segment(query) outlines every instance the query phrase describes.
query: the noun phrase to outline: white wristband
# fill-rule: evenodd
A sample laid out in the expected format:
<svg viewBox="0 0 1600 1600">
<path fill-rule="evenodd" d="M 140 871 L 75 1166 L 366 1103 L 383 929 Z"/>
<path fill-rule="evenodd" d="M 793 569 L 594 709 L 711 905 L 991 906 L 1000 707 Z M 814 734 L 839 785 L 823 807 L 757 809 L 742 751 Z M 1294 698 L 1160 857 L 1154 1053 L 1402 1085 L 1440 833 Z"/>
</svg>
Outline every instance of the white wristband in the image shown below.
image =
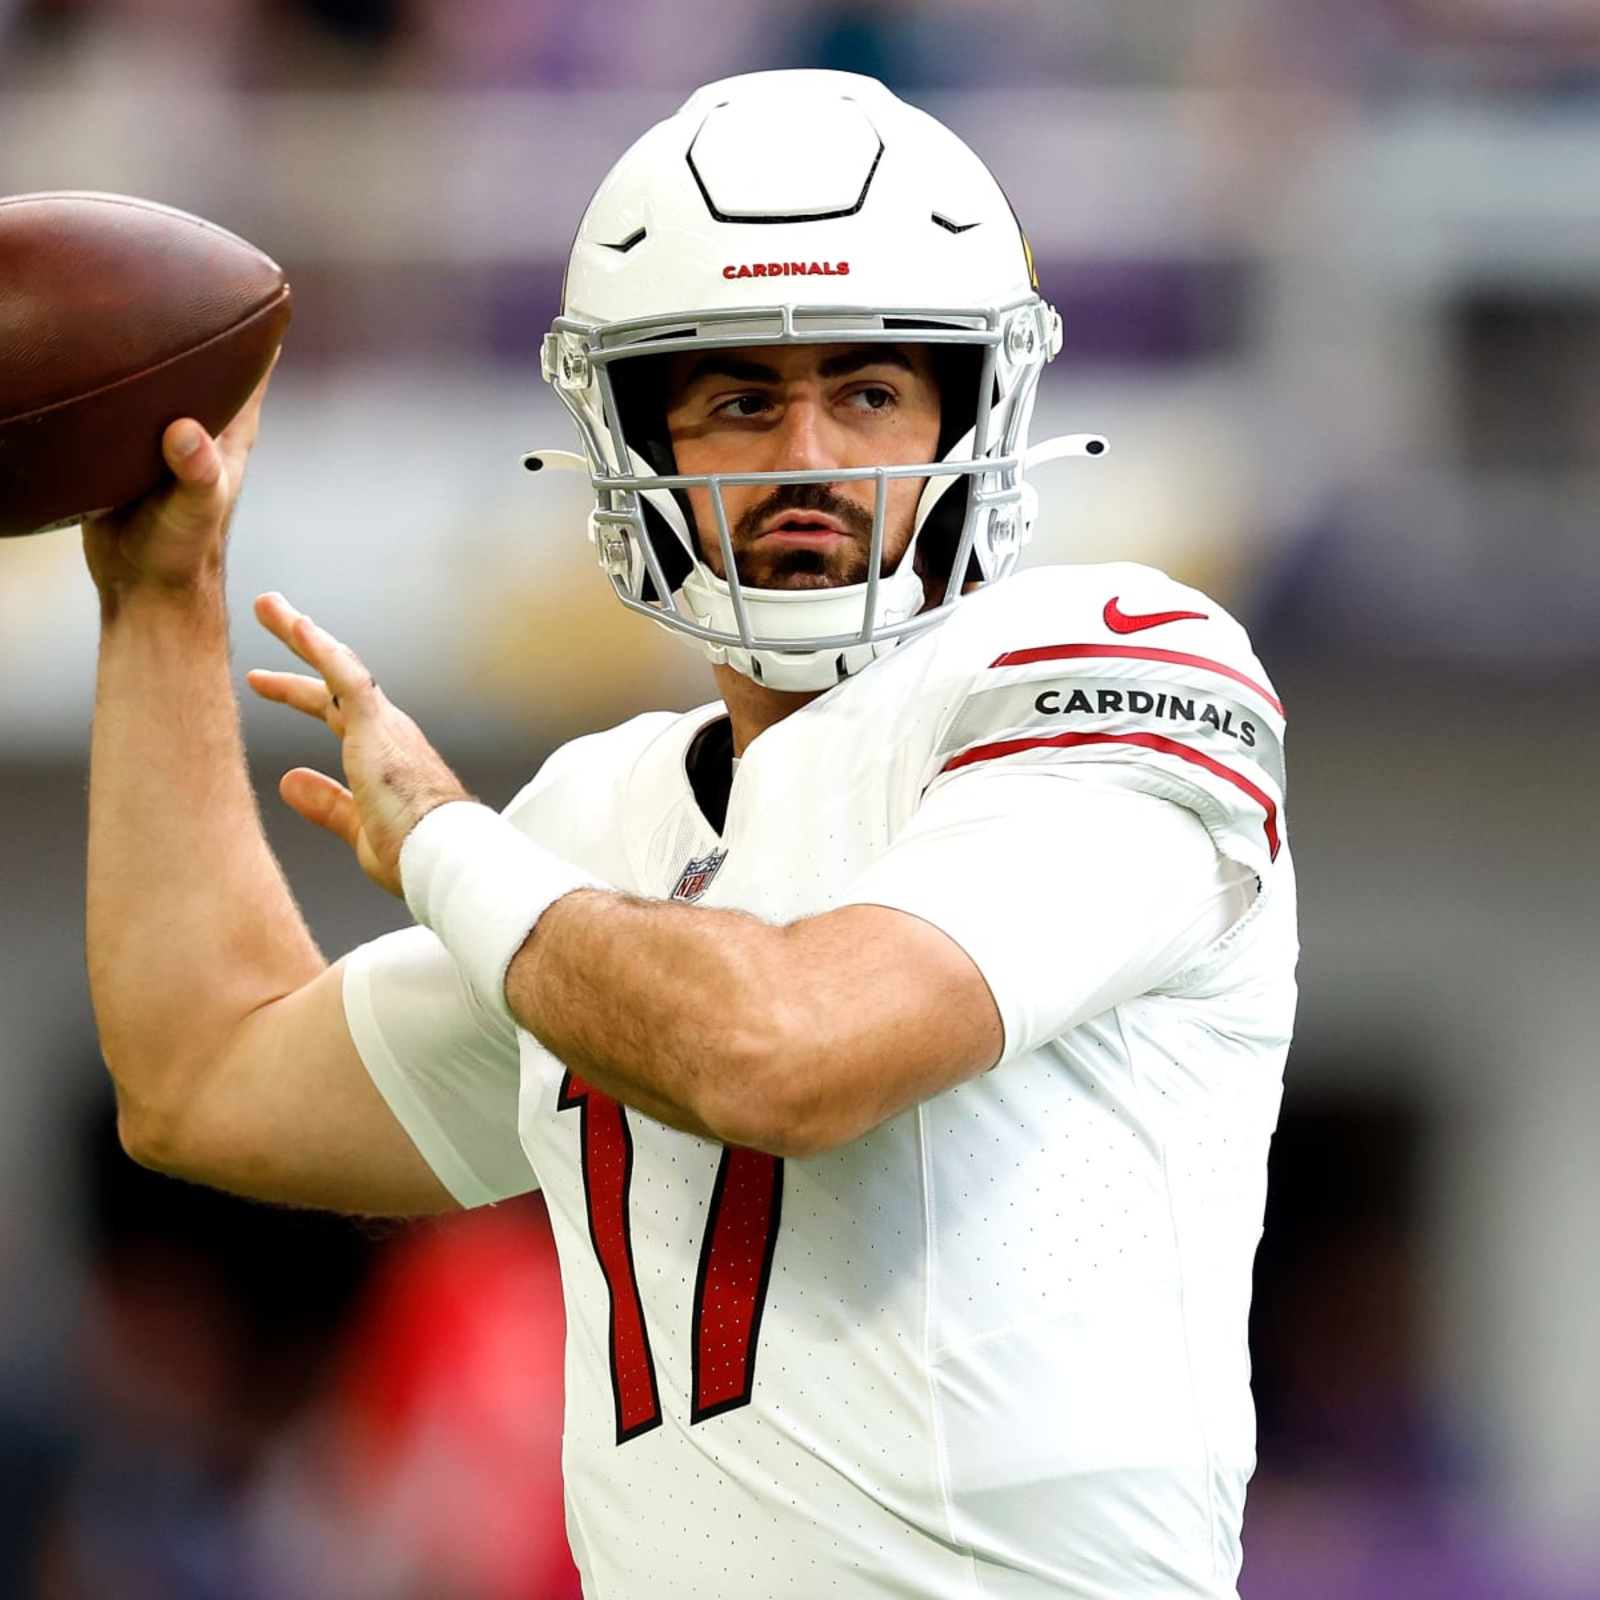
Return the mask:
<svg viewBox="0 0 1600 1600">
<path fill-rule="evenodd" d="M 475 802 L 457 801 L 434 808 L 412 831 L 402 846 L 398 868 L 407 903 L 417 921 L 432 930 L 446 947 L 481 1000 L 510 1019 L 504 988 L 510 963 L 545 910 L 556 900 L 581 887 L 607 887 L 530 840 L 498 812 Z"/>
</svg>

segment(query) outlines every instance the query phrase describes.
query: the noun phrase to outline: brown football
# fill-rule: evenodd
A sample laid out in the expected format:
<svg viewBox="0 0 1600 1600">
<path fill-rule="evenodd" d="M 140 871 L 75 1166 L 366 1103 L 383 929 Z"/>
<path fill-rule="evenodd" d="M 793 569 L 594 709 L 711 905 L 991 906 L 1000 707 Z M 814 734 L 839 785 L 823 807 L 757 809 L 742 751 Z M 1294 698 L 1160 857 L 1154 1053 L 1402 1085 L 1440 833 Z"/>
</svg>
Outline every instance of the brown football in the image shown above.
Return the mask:
<svg viewBox="0 0 1600 1600">
<path fill-rule="evenodd" d="M 0 197 L 0 536 L 26 535 L 137 499 L 168 476 L 159 445 L 167 424 L 190 415 L 215 434 L 235 415 L 265 372 L 290 320 L 291 294 L 282 269 L 252 244 L 205 220 L 153 202 L 116 194 L 66 192 Z"/>
</svg>

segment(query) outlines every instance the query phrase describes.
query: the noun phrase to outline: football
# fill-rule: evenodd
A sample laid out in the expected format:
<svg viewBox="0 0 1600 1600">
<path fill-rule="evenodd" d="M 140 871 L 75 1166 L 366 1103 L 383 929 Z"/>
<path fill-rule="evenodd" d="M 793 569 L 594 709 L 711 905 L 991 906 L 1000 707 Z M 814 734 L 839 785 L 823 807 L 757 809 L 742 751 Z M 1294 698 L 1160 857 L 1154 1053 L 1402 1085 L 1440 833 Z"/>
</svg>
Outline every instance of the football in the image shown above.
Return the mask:
<svg viewBox="0 0 1600 1600">
<path fill-rule="evenodd" d="M 0 536 L 23 535 L 80 521 L 84 515 L 136 500 L 168 477 L 159 444 L 170 422 L 191 415 L 215 435 L 235 415 L 267 369 L 291 318 L 291 291 L 281 268 L 253 245 L 206 220 L 147 200 L 116 194 L 62 192 L 0 197 Z"/>
</svg>

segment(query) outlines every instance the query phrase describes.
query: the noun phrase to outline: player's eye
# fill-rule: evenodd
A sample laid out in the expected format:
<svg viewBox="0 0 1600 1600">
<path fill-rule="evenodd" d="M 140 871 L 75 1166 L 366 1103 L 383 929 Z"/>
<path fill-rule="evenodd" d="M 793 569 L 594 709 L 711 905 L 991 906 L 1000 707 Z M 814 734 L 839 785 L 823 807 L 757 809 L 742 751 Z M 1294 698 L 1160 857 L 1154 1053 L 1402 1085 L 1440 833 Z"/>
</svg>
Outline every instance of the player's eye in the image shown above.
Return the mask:
<svg viewBox="0 0 1600 1600">
<path fill-rule="evenodd" d="M 738 394 L 716 402 L 711 409 L 711 414 L 716 417 L 736 420 L 760 416 L 770 407 L 769 397 L 763 393 L 754 391 Z"/>
<path fill-rule="evenodd" d="M 847 398 L 847 404 L 857 410 L 875 412 L 886 410 L 893 406 L 896 400 L 896 395 L 892 389 L 879 385 L 866 385 L 851 392 Z"/>
</svg>

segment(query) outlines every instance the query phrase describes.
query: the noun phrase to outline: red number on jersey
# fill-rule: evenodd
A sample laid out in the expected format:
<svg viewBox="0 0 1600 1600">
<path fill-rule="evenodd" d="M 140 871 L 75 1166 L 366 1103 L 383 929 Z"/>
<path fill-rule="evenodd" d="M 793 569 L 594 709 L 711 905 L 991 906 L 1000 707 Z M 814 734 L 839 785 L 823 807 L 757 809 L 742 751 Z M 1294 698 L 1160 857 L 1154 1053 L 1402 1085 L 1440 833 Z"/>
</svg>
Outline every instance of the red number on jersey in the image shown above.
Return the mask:
<svg viewBox="0 0 1600 1600">
<path fill-rule="evenodd" d="M 749 1403 L 760 1323 L 771 1272 L 781 1211 L 782 1161 L 754 1150 L 724 1149 L 707 1216 L 694 1298 L 692 1425 Z M 557 1109 L 579 1108 L 582 1161 L 590 1233 L 610 1296 L 612 1377 L 619 1445 L 659 1425 L 662 1419 L 653 1360 L 633 1258 L 628 1218 L 633 1148 L 624 1107 L 568 1072 L 558 1094 Z"/>
<path fill-rule="evenodd" d="M 771 1271 L 781 1207 L 782 1163 L 775 1157 L 746 1149 L 724 1149 L 708 1213 L 694 1302 L 694 1396 L 691 1424 L 749 1403 L 759 1328 Z"/>
<path fill-rule="evenodd" d="M 654 1367 L 632 1255 L 627 1205 L 632 1163 L 632 1140 L 622 1106 L 569 1073 L 565 1075 L 557 1101 L 558 1109 L 580 1109 L 581 1158 L 590 1233 L 610 1297 L 610 1355 L 619 1444 L 659 1425 L 662 1421 Z"/>
</svg>

